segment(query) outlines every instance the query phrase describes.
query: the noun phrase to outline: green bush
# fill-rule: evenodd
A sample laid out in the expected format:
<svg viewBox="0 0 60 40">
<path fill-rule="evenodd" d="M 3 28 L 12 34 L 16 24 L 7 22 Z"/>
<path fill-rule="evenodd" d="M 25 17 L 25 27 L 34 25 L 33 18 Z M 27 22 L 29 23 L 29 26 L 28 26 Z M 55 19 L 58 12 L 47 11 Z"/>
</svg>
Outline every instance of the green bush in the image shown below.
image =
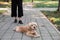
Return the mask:
<svg viewBox="0 0 60 40">
<path fill-rule="evenodd" d="M 3 13 L 7 11 L 5 10 L 0 10 L 0 14 L 2 14 Z"/>
</svg>

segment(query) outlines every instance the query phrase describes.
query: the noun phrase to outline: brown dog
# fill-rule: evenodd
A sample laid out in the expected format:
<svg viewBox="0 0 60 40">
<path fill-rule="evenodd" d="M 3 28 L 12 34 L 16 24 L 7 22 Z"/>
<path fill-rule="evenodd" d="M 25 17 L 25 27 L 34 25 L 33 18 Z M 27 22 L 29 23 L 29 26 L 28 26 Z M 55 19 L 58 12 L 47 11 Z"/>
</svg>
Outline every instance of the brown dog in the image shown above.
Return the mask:
<svg viewBox="0 0 60 40">
<path fill-rule="evenodd" d="M 25 26 L 17 26 L 14 30 L 14 31 L 19 32 L 25 33 L 27 35 L 33 37 L 39 37 L 37 35 L 39 34 L 35 31 L 37 26 L 37 23 L 33 22 L 30 23 Z"/>
<path fill-rule="evenodd" d="M 17 26 L 14 30 L 18 32 L 26 32 L 30 30 L 35 30 L 37 26 L 37 23 L 33 22 L 29 23 L 27 25 L 23 26 Z"/>
</svg>

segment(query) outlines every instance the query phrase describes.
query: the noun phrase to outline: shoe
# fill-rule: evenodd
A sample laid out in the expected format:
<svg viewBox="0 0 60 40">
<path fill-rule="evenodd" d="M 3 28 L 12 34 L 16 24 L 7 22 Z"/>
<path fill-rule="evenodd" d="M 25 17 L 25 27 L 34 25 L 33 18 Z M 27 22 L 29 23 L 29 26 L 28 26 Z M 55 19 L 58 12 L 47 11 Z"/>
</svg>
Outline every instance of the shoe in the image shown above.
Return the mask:
<svg viewBox="0 0 60 40">
<path fill-rule="evenodd" d="M 14 23 L 17 23 L 17 19 L 16 20 L 15 18 Z"/>
<path fill-rule="evenodd" d="M 20 20 L 19 19 L 19 24 L 23 24 L 24 23 Z"/>
</svg>

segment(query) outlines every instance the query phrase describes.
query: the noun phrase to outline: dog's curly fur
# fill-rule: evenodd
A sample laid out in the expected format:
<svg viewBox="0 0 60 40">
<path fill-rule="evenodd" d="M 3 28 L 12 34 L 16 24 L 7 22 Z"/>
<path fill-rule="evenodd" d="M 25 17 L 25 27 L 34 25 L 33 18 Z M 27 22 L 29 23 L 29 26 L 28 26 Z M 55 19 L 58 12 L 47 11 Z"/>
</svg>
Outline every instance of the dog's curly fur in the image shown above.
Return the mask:
<svg viewBox="0 0 60 40">
<path fill-rule="evenodd" d="M 33 37 L 37 37 L 38 33 L 36 31 L 37 23 L 33 22 L 29 23 L 27 25 L 23 26 L 17 26 L 14 30 L 14 31 L 19 32 L 25 33 L 27 35 Z"/>
</svg>

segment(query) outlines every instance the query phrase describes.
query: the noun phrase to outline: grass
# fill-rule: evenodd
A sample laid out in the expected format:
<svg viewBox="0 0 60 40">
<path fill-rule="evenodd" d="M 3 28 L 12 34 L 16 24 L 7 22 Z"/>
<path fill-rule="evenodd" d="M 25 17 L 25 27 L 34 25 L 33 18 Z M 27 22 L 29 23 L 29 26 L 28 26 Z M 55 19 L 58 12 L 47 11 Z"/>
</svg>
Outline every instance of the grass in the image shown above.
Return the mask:
<svg viewBox="0 0 60 40">
<path fill-rule="evenodd" d="M 45 14 L 43 15 L 47 15 L 46 16 L 56 27 L 60 32 L 60 13 L 56 11 L 41 11 Z"/>
<path fill-rule="evenodd" d="M 5 8 L 10 7 L 11 4 L 7 2 L 0 2 L 0 8 Z"/>
<path fill-rule="evenodd" d="M 0 14 L 4 13 L 6 10 L 0 10 Z"/>
<path fill-rule="evenodd" d="M 7 5 L 0 4 L 0 8 L 6 8 L 11 6 Z"/>
<path fill-rule="evenodd" d="M 33 7 L 36 8 L 54 8 L 58 7 L 58 1 L 39 1 L 41 2 L 37 1 L 36 1 Z"/>
</svg>

